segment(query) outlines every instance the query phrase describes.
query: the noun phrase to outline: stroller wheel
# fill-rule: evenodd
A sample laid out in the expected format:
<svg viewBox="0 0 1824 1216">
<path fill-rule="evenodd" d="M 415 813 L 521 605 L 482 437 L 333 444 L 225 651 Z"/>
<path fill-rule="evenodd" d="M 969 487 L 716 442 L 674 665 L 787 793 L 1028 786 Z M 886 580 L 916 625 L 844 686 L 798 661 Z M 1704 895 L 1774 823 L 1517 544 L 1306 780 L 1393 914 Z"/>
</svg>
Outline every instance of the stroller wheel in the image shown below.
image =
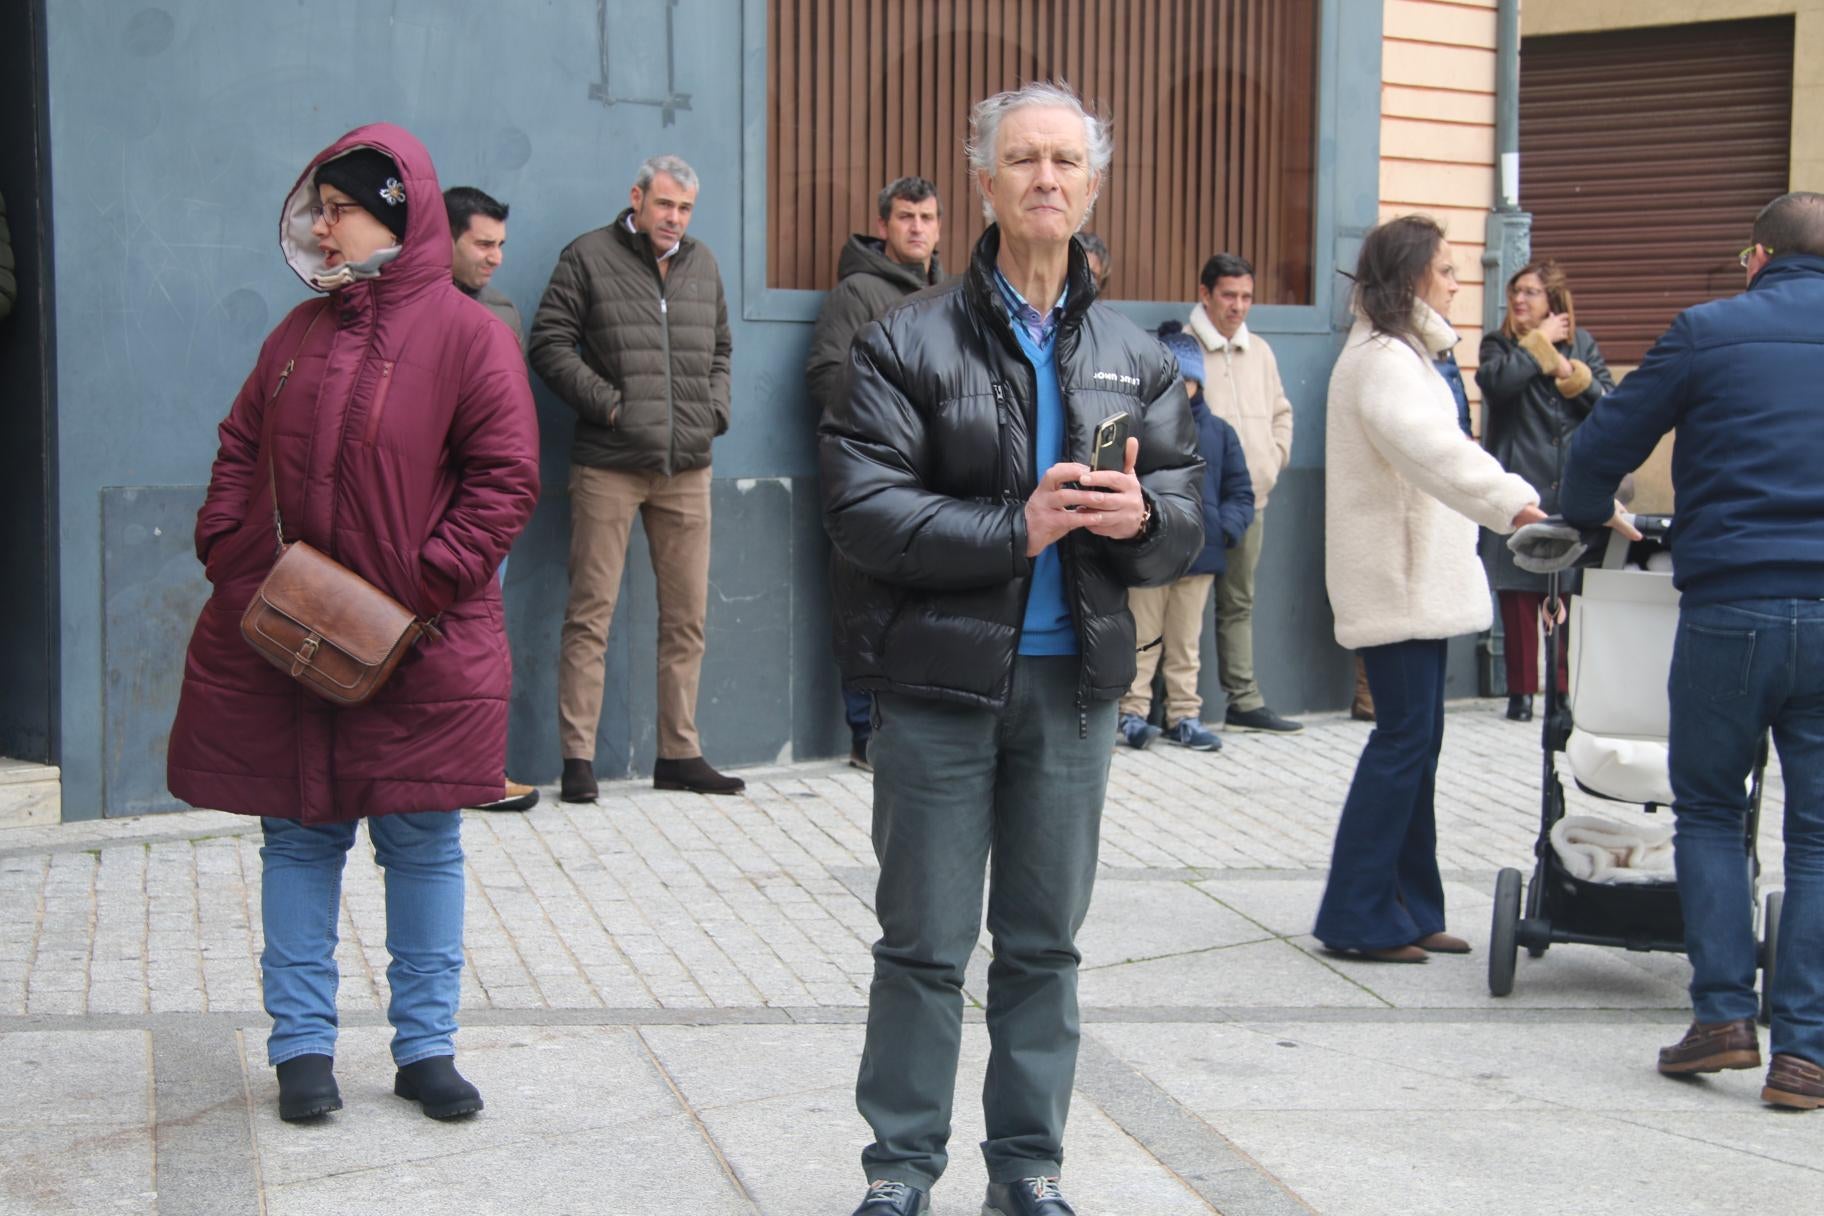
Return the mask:
<svg viewBox="0 0 1824 1216">
<path fill-rule="evenodd" d="M 1762 984 L 1760 1018 L 1761 1024 L 1770 1024 L 1772 1012 L 1771 997 L 1776 969 L 1778 937 L 1783 905 L 1783 891 L 1776 891 L 1766 895 L 1763 918 L 1761 956 Z"/>
<path fill-rule="evenodd" d="M 1522 874 L 1517 870 L 1508 868 L 1499 871 L 1494 896 L 1488 970 L 1488 981 L 1491 994 L 1498 997 L 1510 994 L 1513 988 L 1517 959 L 1517 935 L 1521 900 Z"/>
</svg>

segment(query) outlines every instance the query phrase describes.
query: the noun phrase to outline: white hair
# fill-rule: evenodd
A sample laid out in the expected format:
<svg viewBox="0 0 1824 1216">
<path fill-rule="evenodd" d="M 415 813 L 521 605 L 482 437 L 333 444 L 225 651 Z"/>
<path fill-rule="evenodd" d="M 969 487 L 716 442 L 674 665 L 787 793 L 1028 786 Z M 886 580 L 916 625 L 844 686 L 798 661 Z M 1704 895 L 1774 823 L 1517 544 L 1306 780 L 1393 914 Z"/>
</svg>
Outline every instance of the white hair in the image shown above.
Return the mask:
<svg viewBox="0 0 1824 1216">
<path fill-rule="evenodd" d="M 697 174 L 682 158 L 671 154 L 661 154 L 650 157 L 641 164 L 634 183 L 634 187 L 643 191 L 648 190 L 657 176 L 663 174 L 670 176 L 685 190 L 696 190 L 700 184 Z"/>
<path fill-rule="evenodd" d="M 1015 90 L 1004 91 L 980 101 L 972 108 L 970 116 L 971 135 L 964 147 L 971 169 L 993 176 L 996 169 L 998 134 L 1003 118 L 1017 109 L 1033 106 L 1059 107 L 1074 111 L 1083 120 L 1091 174 L 1099 176 L 1105 173 L 1112 161 L 1114 144 L 1111 124 L 1088 111 L 1072 88 L 1065 81 L 1032 81 Z M 982 200 L 984 214 L 991 223 L 996 219 L 991 201 L 984 191 Z M 1094 198 L 1084 217 L 1086 223 L 1094 203 Z"/>
</svg>

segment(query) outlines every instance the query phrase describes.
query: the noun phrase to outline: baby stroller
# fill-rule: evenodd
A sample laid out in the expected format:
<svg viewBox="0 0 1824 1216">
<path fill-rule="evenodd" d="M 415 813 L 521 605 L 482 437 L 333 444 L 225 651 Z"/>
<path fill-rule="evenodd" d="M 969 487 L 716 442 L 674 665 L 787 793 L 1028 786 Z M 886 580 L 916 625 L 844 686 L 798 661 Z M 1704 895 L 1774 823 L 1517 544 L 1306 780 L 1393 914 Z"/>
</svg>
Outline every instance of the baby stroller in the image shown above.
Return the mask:
<svg viewBox="0 0 1824 1216">
<path fill-rule="evenodd" d="M 1582 591 L 1572 598 L 1569 615 L 1569 688 L 1559 689 L 1558 656 L 1567 630 L 1555 628 L 1546 636 L 1541 821 L 1530 884 L 1512 867 L 1497 873 L 1487 980 L 1493 996 L 1507 996 L 1513 989 L 1519 948 L 1539 959 L 1552 944 L 1567 943 L 1684 953 L 1684 926 L 1675 880 L 1619 883 L 1590 881 L 1572 874 L 1551 838 L 1567 810 L 1560 760 L 1578 789 L 1599 799 L 1636 804 L 1652 815 L 1671 805 L 1667 758 L 1669 711 L 1666 688 L 1678 618 L 1678 592 L 1673 588 L 1666 549 L 1670 517 L 1644 515 L 1634 520 L 1644 539 L 1636 543 L 1606 529 L 1607 545 L 1592 535 L 1588 560 L 1568 563 L 1582 568 Z M 1758 834 L 1767 743 L 1763 740 L 1751 779 L 1744 843 L 1752 893 L 1759 890 Z M 1783 895 L 1769 893 L 1761 922 L 1762 1020 L 1767 1018 Z M 1547 611 L 1554 614 L 1559 604 L 1563 571 L 1548 575 Z"/>
</svg>

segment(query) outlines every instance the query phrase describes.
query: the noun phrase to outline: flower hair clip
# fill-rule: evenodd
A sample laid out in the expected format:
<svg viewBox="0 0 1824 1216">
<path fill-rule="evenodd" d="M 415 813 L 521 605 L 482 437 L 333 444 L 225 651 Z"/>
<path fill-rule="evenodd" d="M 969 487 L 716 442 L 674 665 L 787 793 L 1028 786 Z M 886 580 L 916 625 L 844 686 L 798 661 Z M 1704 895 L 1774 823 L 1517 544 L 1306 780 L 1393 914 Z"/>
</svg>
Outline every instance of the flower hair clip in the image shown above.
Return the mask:
<svg viewBox="0 0 1824 1216">
<path fill-rule="evenodd" d="M 402 184 L 397 178 L 389 177 L 384 186 L 379 192 L 381 198 L 389 204 L 396 206 L 406 201 L 406 196 Z"/>
</svg>

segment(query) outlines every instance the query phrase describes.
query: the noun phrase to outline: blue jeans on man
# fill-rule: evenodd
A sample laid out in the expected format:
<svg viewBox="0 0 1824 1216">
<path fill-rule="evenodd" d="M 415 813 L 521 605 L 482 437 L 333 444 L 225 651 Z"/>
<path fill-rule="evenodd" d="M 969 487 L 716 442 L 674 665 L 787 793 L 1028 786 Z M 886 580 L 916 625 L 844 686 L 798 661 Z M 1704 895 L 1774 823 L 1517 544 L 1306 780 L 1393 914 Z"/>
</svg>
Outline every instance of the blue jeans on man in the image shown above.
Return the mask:
<svg viewBox="0 0 1824 1216">
<path fill-rule="evenodd" d="M 1691 991 L 1696 1021 L 1713 1024 L 1756 1016 L 1753 883 L 1746 848 L 1747 785 L 1764 733 L 1771 730 L 1785 785 L 1785 892 L 1771 1002 L 1771 1051 L 1824 1065 L 1824 599 L 1752 599 L 1723 603 L 1685 604 L 1681 609 L 1668 687 L 1670 702 L 1669 762 L 1676 823 L 1675 856 L 1692 976 Z"/>
<path fill-rule="evenodd" d="M 845 683 L 842 689 L 846 721 L 850 729 L 852 748 L 864 754 L 872 733 L 873 698 L 870 693 L 852 688 Z"/>
<path fill-rule="evenodd" d="M 390 955 L 388 1020 L 395 1030 L 391 1053 L 399 1067 L 437 1056 L 452 1056 L 460 991 L 464 889 L 460 812 L 386 814 L 366 819 L 376 858 L 385 871 L 386 946 Z M 265 944 L 261 959 L 265 1006 L 274 1023 L 268 1042 L 269 1063 L 274 1066 L 307 1053 L 334 1056 L 338 1025 L 336 949 L 343 867 L 356 835 L 357 822 L 306 825 L 290 819 L 263 818 L 262 916 Z"/>
</svg>

